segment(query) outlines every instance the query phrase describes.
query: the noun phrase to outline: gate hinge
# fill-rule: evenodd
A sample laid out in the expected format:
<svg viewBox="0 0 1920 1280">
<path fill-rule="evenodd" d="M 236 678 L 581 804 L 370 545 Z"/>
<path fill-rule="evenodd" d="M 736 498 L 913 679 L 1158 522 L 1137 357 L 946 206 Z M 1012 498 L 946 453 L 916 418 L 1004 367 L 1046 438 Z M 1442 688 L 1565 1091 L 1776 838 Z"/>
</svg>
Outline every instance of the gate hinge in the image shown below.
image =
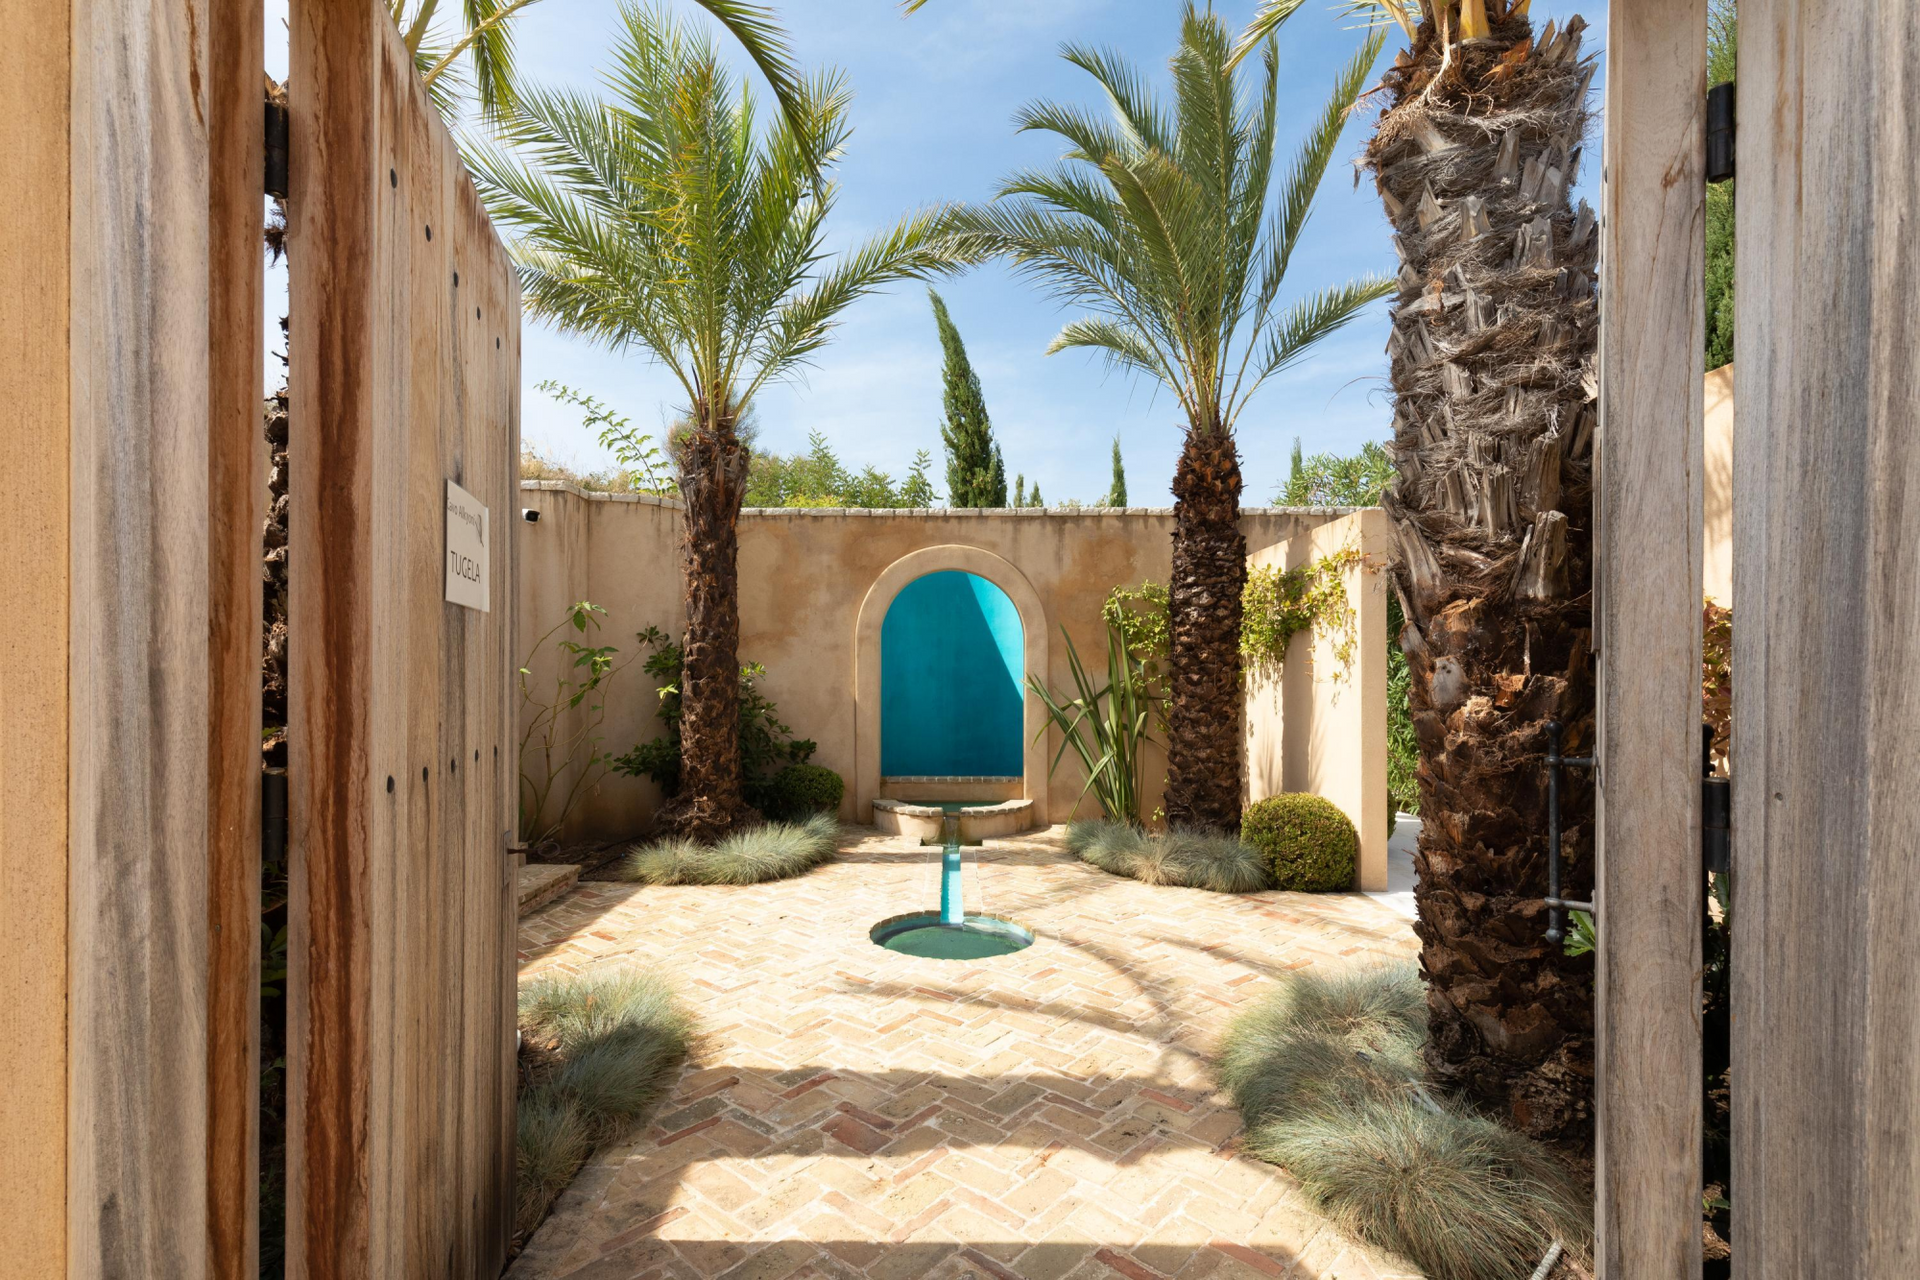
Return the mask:
<svg viewBox="0 0 1920 1280">
<path fill-rule="evenodd" d="M 1736 82 L 1729 81 L 1710 87 L 1707 97 L 1706 133 L 1706 183 L 1715 184 L 1735 178 L 1736 106 Z"/>
<path fill-rule="evenodd" d="M 289 148 L 289 114 L 286 102 L 268 95 L 264 103 L 265 193 L 284 200 L 288 194 Z"/>
</svg>

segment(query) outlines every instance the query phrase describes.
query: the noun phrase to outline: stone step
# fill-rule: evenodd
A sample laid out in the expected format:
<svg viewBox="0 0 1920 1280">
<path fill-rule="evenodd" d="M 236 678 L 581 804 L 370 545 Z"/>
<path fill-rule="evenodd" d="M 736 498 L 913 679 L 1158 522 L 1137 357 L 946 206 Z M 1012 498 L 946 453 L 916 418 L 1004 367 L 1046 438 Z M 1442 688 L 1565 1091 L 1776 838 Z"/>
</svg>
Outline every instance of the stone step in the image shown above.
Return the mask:
<svg viewBox="0 0 1920 1280">
<path fill-rule="evenodd" d="M 571 864 L 526 864 L 519 869 L 517 881 L 518 895 L 518 914 L 524 917 L 569 892 L 577 883 L 581 867 Z"/>
</svg>

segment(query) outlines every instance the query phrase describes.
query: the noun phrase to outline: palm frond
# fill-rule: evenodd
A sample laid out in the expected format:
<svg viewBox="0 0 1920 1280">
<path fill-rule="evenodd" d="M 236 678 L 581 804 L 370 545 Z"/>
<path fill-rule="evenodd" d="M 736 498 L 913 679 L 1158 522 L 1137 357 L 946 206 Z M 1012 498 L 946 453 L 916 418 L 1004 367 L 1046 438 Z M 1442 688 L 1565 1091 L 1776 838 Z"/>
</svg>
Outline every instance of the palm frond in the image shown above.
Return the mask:
<svg viewBox="0 0 1920 1280">
<path fill-rule="evenodd" d="M 1283 24 L 1304 5 L 1305 0 L 1262 0 L 1261 5 L 1236 43 L 1230 58 L 1229 67 L 1235 67 L 1253 50 L 1275 35 Z M 1386 4 L 1396 0 L 1384 0 Z"/>
<path fill-rule="evenodd" d="M 1351 321 L 1368 305 L 1392 294 L 1398 286 L 1391 278 L 1371 277 L 1324 290 L 1301 301 L 1284 313 L 1268 339 L 1253 386 L 1293 364 L 1313 345 Z"/>
<path fill-rule="evenodd" d="M 1341 13 L 1345 16 L 1359 18 L 1364 27 L 1381 27 L 1390 22 L 1399 28 L 1408 41 L 1412 42 L 1422 15 L 1419 0 L 1346 0 Z"/>
<path fill-rule="evenodd" d="M 1319 184 L 1380 42 L 1370 39 L 1336 83 L 1333 98 L 1313 128 L 1275 201 L 1273 176 L 1278 126 L 1278 56 L 1271 35 L 1299 0 L 1266 3 L 1255 42 L 1266 46 L 1256 92 L 1243 96 L 1234 67 L 1243 50 L 1213 10 L 1189 0 L 1183 9 L 1179 45 L 1171 61 L 1173 94 L 1157 99 L 1146 79 L 1112 53 L 1070 45 L 1062 55 L 1091 78 L 1106 97 L 1107 115 L 1073 104 L 1037 101 L 1015 115 L 1019 129 L 1053 132 L 1067 144 L 1059 165 L 1018 171 L 1003 183 L 992 204 L 959 212 L 954 225 L 978 252 L 1003 257 L 1061 302 L 1089 313 L 1064 328 L 1048 350 L 1096 349 L 1118 368 L 1159 378 L 1176 394 L 1194 429 L 1229 429 L 1245 399 L 1241 384 L 1293 359 L 1318 332 L 1313 307 L 1280 325 L 1274 306 Z"/>
</svg>

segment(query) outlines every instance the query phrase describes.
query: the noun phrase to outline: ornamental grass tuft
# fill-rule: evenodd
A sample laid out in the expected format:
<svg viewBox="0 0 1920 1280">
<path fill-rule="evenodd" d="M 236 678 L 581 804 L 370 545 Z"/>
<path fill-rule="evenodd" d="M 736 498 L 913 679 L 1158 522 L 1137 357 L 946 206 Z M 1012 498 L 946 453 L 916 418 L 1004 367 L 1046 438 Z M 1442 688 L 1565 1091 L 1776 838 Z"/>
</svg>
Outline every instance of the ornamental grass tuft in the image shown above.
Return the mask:
<svg viewBox="0 0 1920 1280">
<path fill-rule="evenodd" d="M 733 834 L 710 846 L 683 838 L 672 838 L 634 849 L 624 866 L 624 878 L 650 885 L 747 885 L 797 876 L 834 859 L 839 833 L 838 822 L 828 814 L 816 814 L 799 823 L 769 823 Z"/>
<path fill-rule="evenodd" d="M 1432 1280 L 1527 1280 L 1556 1239 L 1582 1257 L 1591 1244 L 1591 1197 L 1570 1170 L 1546 1148 L 1425 1087 L 1420 1052 L 1426 1033 L 1423 989 L 1412 965 L 1395 965 L 1327 975 L 1304 972 L 1286 976 L 1272 994 L 1234 1020 L 1222 1042 L 1216 1071 L 1250 1127 L 1243 1147 L 1249 1155 L 1286 1167 L 1321 1210 L 1347 1233 L 1412 1260 Z"/>
<path fill-rule="evenodd" d="M 1124 822 L 1080 820 L 1070 824 L 1066 838 L 1068 848 L 1086 862 L 1108 873 L 1132 878 L 1149 885 L 1197 888 L 1220 893 L 1247 893 L 1272 887 L 1261 853 L 1235 838 L 1189 832 L 1145 833 Z"/>
<path fill-rule="evenodd" d="M 515 1234 L 516 1248 L 530 1236 L 595 1147 L 626 1132 L 669 1087 L 695 1036 L 693 1018 L 658 977 L 622 971 L 604 975 L 538 977 L 524 985 L 519 996 L 522 1080 L 517 1122 Z"/>
</svg>

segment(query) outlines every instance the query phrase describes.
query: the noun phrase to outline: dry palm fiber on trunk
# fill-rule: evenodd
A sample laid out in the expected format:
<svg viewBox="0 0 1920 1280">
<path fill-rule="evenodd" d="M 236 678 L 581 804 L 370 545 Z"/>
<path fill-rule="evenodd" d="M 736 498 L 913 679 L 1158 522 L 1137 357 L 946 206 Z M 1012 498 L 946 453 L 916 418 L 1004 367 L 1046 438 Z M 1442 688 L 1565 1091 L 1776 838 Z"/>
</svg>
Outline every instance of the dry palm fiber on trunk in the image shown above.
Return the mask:
<svg viewBox="0 0 1920 1280">
<path fill-rule="evenodd" d="M 1565 724 L 1567 754 L 1588 754 L 1595 737 L 1591 670 L 1591 463 L 1595 428 L 1596 226 L 1590 209 L 1568 205 L 1587 124 L 1592 63 L 1580 57 L 1581 19 L 1539 32 L 1494 0 L 1490 35 L 1463 42 L 1428 20 L 1384 79 L 1388 103 L 1367 154 L 1402 260 L 1388 351 L 1395 398 L 1395 479 L 1384 501 L 1397 534 L 1394 582 L 1404 606 L 1423 827 L 1416 860 L 1422 965 L 1428 982 L 1430 1070 L 1534 1136 L 1590 1140 L 1592 1083 L 1592 960 L 1568 958 L 1546 941 L 1547 821 L 1544 757 L 1550 720 Z M 1580 770 L 1563 777 L 1564 896 L 1587 899 L 1592 887 L 1592 788 Z"/>
<path fill-rule="evenodd" d="M 740 772 L 738 643 L 740 626 L 738 587 L 738 522 L 748 473 L 749 451 L 729 420 L 711 420 L 702 405 L 690 425 L 673 441 L 684 508 L 683 560 L 687 622 L 682 663 L 681 783 L 679 792 L 662 807 L 656 820 L 661 829 L 708 844 L 760 817 L 742 797 Z"/>
<path fill-rule="evenodd" d="M 1168 825 L 1202 831 L 1235 831 L 1239 827 L 1242 773 L 1241 710 L 1242 698 L 1240 636 L 1246 575 L 1246 547 L 1239 521 L 1242 480 L 1234 436 L 1218 426 L 1206 431 L 1189 425 L 1172 488 L 1176 499 L 1171 582 L 1169 688 L 1167 707 L 1168 768 L 1164 802 Z"/>
</svg>

